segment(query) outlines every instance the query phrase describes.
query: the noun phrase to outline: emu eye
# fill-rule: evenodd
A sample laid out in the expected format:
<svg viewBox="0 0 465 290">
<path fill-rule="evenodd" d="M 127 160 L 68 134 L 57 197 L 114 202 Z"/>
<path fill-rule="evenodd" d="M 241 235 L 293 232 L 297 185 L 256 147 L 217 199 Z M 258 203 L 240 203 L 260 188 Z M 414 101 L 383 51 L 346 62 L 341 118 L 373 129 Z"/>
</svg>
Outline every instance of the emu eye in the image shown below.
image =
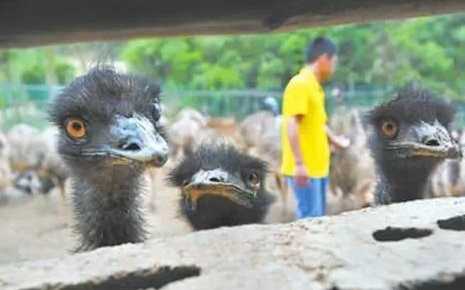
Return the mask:
<svg viewBox="0 0 465 290">
<path fill-rule="evenodd" d="M 159 121 L 159 120 L 161 116 L 161 108 L 159 104 L 158 103 L 154 103 L 152 106 L 152 116 L 155 122 Z"/>
<path fill-rule="evenodd" d="M 86 136 L 86 128 L 83 120 L 82 120 L 78 118 L 68 118 L 70 119 L 66 120 L 65 126 L 67 134 L 73 139 L 80 139 Z"/>
<path fill-rule="evenodd" d="M 397 134 L 398 130 L 398 126 L 396 122 L 392 120 L 386 120 L 382 122 L 381 130 L 384 136 L 388 137 L 389 138 L 394 138 Z"/>
<path fill-rule="evenodd" d="M 247 183 L 251 186 L 255 188 L 258 188 L 260 185 L 260 179 L 257 173 L 249 173 L 247 177 Z"/>
</svg>

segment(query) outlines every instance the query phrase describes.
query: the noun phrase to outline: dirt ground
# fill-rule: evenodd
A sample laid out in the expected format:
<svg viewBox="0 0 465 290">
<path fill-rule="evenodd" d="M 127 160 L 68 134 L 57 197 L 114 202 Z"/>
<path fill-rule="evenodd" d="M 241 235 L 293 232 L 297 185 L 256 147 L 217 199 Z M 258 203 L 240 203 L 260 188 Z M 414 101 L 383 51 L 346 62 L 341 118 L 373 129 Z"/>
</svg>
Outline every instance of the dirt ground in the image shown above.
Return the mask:
<svg viewBox="0 0 465 290">
<path fill-rule="evenodd" d="M 63 198 L 57 190 L 46 196 L 34 196 L 14 201 L 0 207 L 0 264 L 56 257 L 69 254 L 75 245 L 76 240 L 72 230 L 73 218 L 69 193 Z M 144 205 L 149 226 L 150 238 L 164 237 L 184 234 L 191 231 L 190 227 L 179 215 L 177 209 L 177 200 L 179 196 L 176 190 L 165 185 L 163 181 L 165 176 L 163 171 L 156 173 L 152 188 L 153 195 L 146 193 Z M 267 223 L 286 222 L 292 220 L 293 204 L 291 200 L 285 210 L 278 197 L 276 202 L 272 207 L 267 218 Z"/>
</svg>

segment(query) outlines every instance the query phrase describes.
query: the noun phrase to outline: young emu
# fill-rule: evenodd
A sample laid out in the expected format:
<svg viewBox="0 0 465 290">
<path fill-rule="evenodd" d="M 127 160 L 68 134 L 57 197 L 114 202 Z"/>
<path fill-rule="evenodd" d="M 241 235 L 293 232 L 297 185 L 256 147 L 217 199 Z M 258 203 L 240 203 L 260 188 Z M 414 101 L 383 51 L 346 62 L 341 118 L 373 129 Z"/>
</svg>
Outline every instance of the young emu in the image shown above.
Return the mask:
<svg viewBox="0 0 465 290">
<path fill-rule="evenodd" d="M 423 198 L 428 179 L 435 168 L 446 158 L 461 158 L 461 151 L 457 142 L 451 137 L 450 126 L 454 116 L 454 111 L 450 104 L 438 99 L 433 98 L 430 92 L 412 87 L 408 87 L 400 91 L 395 99 L 379 106 L 369 113 L 369 121 L 374 130 L 370 137 L 370 148 L 376 163 L 378 175 L 378 182 L 376 192 L 376 203 L 383 204 L 406 201 Z"/>
<path fill-rule="evenodd" d="M 143 218 L 140 211 L 140 196 L 142 173 L 147 166 L 162 166 L 167 160 L 168 148 L 158 123 L 160 117 L 159 88 L 145 79 L 132 76 L 118 74 L 110 68 L 97 68 L 73 81 L 54 101 L 50 110 L 51 119 L 59 129 L 58 150 L 69 168 L 73 182 L 73 203 L 77 223 L 75 229 L 80 236 L 80 245 L 78 250 L 89 250 L 100 247 L 142 241 L 145 236 Z"/>
<path fill-rule="evenodd" d="M 265 190 L 265 177 L 267 170 L 266 165 L 263 161 L 237 151 L 233 146 L 223 145 L 203 145 L 190 155 L 186 155 L 182 161 L 172 170 L 169 176 L 169 180 L 173 186 L 179 187 L 183 197 L 180 201 L 181 212 L 195 230 L 211 229 L 223 226 L 231 226 L 262 222 L 274 198 Z"/>
</svg>

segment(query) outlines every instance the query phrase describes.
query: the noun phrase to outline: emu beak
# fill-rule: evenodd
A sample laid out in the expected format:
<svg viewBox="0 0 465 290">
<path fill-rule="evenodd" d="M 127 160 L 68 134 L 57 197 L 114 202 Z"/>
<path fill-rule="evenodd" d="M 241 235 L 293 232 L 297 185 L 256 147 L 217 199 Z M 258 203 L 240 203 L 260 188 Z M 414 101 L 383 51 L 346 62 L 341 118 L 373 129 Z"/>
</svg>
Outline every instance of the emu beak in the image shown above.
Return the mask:
<svg viewBox="0 0 465 290">
<path fill-rule="evenodd" d="M 391 143 L 387 149 L 397 151 L 398 155 L 403 158 L 420 157 L 426 157 L 442 159 L 462 159 L 462 151 L 457 141 L 455 141 L 445 127 L 441 125 L 437 120 L 434 124 L 423 122 L 413 126 L 408 132 L 405 138 L 405 141 Z"/>
<path fill-rule="evenodd" d="M 166 142 L 162 136 L 157 132 L 152 122 L 148 119 L 140 115 L 136 115 L 132 117 L 117 116 L 109 132 L 110 140 L 109 144 L 95 150 L 88 150 L 82 153 L 89 155 L 97 155 L 110 157 L 114 158 L 114 164 L 127 164 L 132 161 L 142 163 L 148 166 L 153 166 L 160 167 L 164 165 L 168 158 L 168 147 Z"/>
<path fill-rule="evenodd" d="M 205 195 L 218 196 L 225 198 L 239 205 L 250 208 L 252 207 L 252 202 L 256 197 L 256 192 L 245 189 L 242 182 L 222 169 L 216 169 L 207 171 L 201 170 L 192 177 L 191 182 L 184 186 L 182 191 L 184 196 L 194 210 L 196 208 L 198 200 Z"/>
</svg>

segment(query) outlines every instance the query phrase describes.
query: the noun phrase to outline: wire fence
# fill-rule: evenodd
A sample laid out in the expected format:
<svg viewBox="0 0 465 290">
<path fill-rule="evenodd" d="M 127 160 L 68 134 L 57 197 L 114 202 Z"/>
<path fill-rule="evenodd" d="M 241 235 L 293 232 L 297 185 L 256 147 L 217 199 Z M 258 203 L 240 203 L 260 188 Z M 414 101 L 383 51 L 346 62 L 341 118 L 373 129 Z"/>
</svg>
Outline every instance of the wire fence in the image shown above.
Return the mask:
<svg viewBox="0 0 465 290">
<path fill-rule="evenodd" d="M 244 90 L 231 90 L 209 91 L 196 90 L 186 91 L 166 91 L 162 93 L 162 102 L 166 109 L 168 117 L 175 115 L 181 108 L 191 107 L 211 116 L 222 117 L 233 117 L 240 120 L 251 113 L 268 108 L 270 99 L 274 101 L 279 112 L 281 102 L 282 92 L 278 91 Z M 36 85 L 22 85 L 0 84 L 0 128 L 6 130 L 19 123 L 25 123 L 40 128 L 46 127 L 48 123 L 47 118 L 47 108 L 50 101 L 61 91 L 62 87 L 58 86 Z M 326 88 L 327 99 L 326 103 L 329 114 L 339 107 L 357 108 L 363 110 L 368 109 L 392 97 L 394 89 L 387 87 L 372 87 L 367 86 L 343 90 L 333 87 Z M 465 125 L 465 101 L 455 101 L 454 105 L 457 110 L 457 123 L 460 127 Z"/>
</svg>

